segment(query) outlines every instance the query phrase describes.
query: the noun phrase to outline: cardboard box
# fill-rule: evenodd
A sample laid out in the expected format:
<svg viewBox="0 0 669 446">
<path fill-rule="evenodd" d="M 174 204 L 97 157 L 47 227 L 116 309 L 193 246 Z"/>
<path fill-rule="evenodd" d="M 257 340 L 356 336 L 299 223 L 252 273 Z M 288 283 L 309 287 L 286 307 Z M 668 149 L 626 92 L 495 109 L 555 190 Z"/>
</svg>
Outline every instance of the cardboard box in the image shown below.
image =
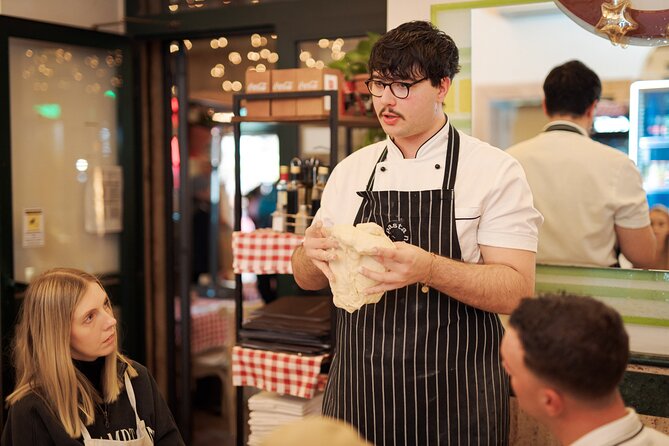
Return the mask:
<svg viewBox="0 0 669 446">
<path fill-rule="evenodd" d="M 297 70 L 297 91 L 338 90 L 337 98 L 339 107 L 339 113 L 343 113 L 343 96 L 339 90 L 343 82 L 343 78 L 342 74 L 339 70 L 331 69 L 303 68 Z M 331 96 L 327 96 L 320 98 L 301 98 L 297 100 L 297 109 L 296 111 L 298 116 L 317 116 L 329 114 L 331 109 Z"/>
<path fill-rule="evenodd" d="M 264 72 L 258 72 L 254 70 L 247 70 L 245 75 L 246 93 L 248 94 L 261 93 L 270 93 L 271 77 L 271 72 L 268 70 Z M 245 103 L 247 117 L 270 117 L 270 100 L 246 100 Z"/>
<path fill-rule="evenodd" d="M 297 91 L 296 73 L 298 69 L 282 69 L 278 70 L 272 70 L 271 81 L 271 91 L 274 93 L 289 92 L 293 92 Z M 296 114 L 296 99 L 273 99 L 271 102 L 271 116 L 276 117 L 294 117 Z"/>
</svg>

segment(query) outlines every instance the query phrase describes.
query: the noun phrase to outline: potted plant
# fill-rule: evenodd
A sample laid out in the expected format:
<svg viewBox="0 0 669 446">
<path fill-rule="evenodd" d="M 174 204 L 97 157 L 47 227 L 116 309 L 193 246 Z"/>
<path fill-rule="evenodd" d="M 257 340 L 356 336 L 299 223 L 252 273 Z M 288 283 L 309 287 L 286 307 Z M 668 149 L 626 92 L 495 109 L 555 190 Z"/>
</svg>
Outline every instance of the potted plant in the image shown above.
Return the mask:
<svg viewBox="0 0 669 446">
<path fill-rule="evenodd" d="M 346 96 L 346 112 L 351 114 L 362 115 L 368 115 L 371 111 L 371 105 L 370 96 L 364 81 L 368 79 L 369 75 L 368 70 L 368 62 L 373 44 L 380 38 L 380 34 L 372 32 L 367 32 L 367 38 L 360 41 L 354 49 L 347 52 L 341 60 L 334 61 L 328 64 L 329 68 L 334 68 L 339 70 L 343 73 L 346 83 L 344 92 Z"/>
</svg>

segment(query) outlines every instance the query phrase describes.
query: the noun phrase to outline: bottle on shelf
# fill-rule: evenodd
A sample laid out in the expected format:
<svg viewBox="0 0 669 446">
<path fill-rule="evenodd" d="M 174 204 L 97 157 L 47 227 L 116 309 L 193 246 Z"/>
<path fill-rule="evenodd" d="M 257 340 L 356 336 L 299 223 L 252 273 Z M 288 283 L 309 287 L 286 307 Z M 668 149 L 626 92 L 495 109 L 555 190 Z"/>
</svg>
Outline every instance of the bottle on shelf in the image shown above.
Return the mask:
<svg viewBox="0 0 669 446">
<path fill-rule="evenodd" d="M 300 204 L 299 209 L 295 217 L 295 234 L 300 235 L 304 235 L 306 229 L 309 225 L 310 218 L 308 209 L 306 204 Z"/>
<path fill-rule="evenodd" d="M 316 181 L 317 169 L 320 164 L 319 160 L 314 158 L 303 159 L 301 164 L 302 170 L 302 174 L 301 179 L 305 187 L 305 201 L 299 204 L 306 204 L 308 208 L 311 203 L 311 194 L 312 188 Z"/>
<path fill-rule="evenodd" d="M 305 191 L 304 184 L 300 181 L 301 169 L 301 165 L 292 164 L 290 167 L 290 180 L 287 185 L 287 204 L 286 211 L 287 211 L 286 220 L 287 232 L 295 232 L 295 216 L 299 210 L 299 205 L 305 203 Z"/>
<path fill-rule="evenodd" d="M 329 172 L 329 168 L 326 166 L 319 166 L 317 172 L 317 178 L 312 190 L 311 203 L 311 215 L 314 216 L 320 207 L 321 199 L 322 195 L 328 176 Z"/>
<path fill-rule="evenodd" d="M 286 232 L 287 195 L 287 188 L 289 176 L 289 167 L 286 165 L 280 165 L 280 178 L 276 185 L 277 197 L 276 208 L 272 216 L 272 229 L 279 232 Z"/>
</svg>

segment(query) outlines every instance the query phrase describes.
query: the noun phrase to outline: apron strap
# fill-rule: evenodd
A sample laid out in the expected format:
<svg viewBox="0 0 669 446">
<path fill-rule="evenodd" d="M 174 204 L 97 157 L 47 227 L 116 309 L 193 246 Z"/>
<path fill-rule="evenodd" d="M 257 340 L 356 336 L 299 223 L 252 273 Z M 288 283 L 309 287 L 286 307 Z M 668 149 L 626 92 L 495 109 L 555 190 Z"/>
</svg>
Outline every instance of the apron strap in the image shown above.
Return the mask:
<svg viewBox="0 0 669 446">
<path fill-rule="evenodd" d="M 444 190 L 454 190 L 459 156 L 460 140 L 459 132 L 449 123 L 448 151 L 447 151 L 445 163 L 445 171 L 442 188 Z"/>
<path fill-rule="evenodd" d="M 136 421 L 137 426 L 139 427 L 141 421 L 138 414 L 136 407 L 136 400 L 134 390 L 131 383 L 129 376 L 126 371 L 124 374 L 124 380 L 129 401 L 135 413 Z"/>
<path fill-rule="evenodd" d="M 82 431 L 82 436 L 85 442 L 86 441 L 91 440 L 91 438 L 90 434 L 85 425 L 83 422 L 84 421 L 79 420 L 80 422 L 80 427 Z"/>
<path fill-rule="evenodd" d="M 373 186 L 375 177 L 376 168 L 374 167 L 371 174 L 367 184 L 366 191 L 372 191 Z M 375 166 L 379 163 L 384 161 L 387 157 L 388 149 L 387 151 L 387 146 L 385 146 L 379 158 L 375 164 L 374 166 Z"/>
<path fill-rule="evenodd" d="M 136 408 L 136 398 L 134 392 L 128 373 L 126 372 L 124 375 L 124 379 L 126 390 L 128 397 L 130 403 L 135 413 L 136 423 L 137 428 L 139 431 L 141 421 L 138 415 Z M 83 421 L 79 420 L 82 432 L 82 436 L 85 441 L 92 439 L 89 432 L 86 427 Z"/>
</svg>

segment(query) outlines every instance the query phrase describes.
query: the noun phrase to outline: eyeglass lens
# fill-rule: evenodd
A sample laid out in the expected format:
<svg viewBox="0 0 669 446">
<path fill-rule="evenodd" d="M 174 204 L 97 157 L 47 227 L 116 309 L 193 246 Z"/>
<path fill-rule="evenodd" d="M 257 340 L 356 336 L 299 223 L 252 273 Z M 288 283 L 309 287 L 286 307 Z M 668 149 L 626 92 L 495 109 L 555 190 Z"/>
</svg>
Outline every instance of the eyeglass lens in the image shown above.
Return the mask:
<svg viewBox="0 0 669 446">
<path fill-rule="evenodd" d="M 378 97 L 382 96 L 386 86 L 389 86 L 393 95 L 398 98 L 402 99 L 407 97 L 409 93 L 409 85 L 406 83 L 400 82 L 384 83 L 380 81 L 372 80 L 368 82 L 368 88 L 371 94 Z"/>
</svg>

